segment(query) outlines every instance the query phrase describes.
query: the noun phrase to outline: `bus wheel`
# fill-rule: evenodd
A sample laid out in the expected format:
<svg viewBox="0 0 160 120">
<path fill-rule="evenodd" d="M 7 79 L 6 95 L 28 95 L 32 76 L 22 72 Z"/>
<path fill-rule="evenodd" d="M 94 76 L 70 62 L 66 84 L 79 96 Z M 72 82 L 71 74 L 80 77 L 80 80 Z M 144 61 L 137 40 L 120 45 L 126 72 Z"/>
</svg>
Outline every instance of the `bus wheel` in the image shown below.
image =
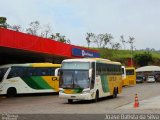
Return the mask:
<svg viewBox="0 0 160 120">
<path fill-rule="evenodd" d="M 99 92 L 97 90 L 95 97 L 94 102 L 98 102 L 99 96 Z"/>
<path fill-rule="evenodd" d="M 69 104 L 73 103 L 73 100 L 72 99 L 68 99 L 68 103 L 71 103 Z"/>
<path fill-rule="evenodd" d="M 113 93 L 113 98 L 117 98 L 117 89 L 115 87 Z"/>
<path fill-rule="evenodd" d="M 7 97 L 13 97 L 17 95 L 17 91 L 16 88 L 12 87 L 10 88 L 8 88 L 7 93 Z"/>
</svg>

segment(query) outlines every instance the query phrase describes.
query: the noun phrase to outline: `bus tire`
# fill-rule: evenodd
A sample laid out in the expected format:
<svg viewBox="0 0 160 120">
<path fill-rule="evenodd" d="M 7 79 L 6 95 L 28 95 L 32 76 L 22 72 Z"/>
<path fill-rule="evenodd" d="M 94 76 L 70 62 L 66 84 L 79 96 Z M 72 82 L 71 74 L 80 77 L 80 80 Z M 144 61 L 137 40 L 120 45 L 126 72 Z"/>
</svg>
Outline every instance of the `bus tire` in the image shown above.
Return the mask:
<svg viewBox="0 0 160 120">
<path fill-rule="evenodd" d="M 111 97 L 116 98 L 117 98 L 117 89 L 115 88 L 114 87 L 113 96 Z"/>
<path fill-rule="evenodd" d="M 72 104 L 73 102 L 73 100 L 72 99 L 68 99 L 68 103 Z"/>
<path fill-rule="evenodd" d="M 117 96 L 119 94 L 118 90 L 118 86 L 117 89 Z"/>
<path fill-rule="evenodd" d="M 7 97 L 13 97 L 17 95 L 17 91 L 16 88 L 12 87 L 10 87 L 9 89 L 8 87 L 7 93 Z"/>
<path fill-rule="evenodd" d="M 95 97 L 94 102 L 98 102 L 99 97 L 99 93 L 97 89 Z"/>
</svg>

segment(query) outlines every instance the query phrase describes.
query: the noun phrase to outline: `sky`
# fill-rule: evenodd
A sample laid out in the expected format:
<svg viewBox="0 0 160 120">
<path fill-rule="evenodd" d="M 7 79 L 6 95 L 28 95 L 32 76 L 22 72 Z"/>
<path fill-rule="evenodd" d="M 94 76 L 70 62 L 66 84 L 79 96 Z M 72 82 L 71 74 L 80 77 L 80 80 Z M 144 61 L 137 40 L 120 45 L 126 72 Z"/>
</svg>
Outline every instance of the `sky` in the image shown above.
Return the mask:
<svg viewBox="0 0 160 120">
<path fill-rule="evenodd" d="M 38 20 L 42 26 L 47 24 L 51 25 L 54 33 L 60 33 L 64 35 L 71 40 L 71 43 L 75 45 L 87 46 L 86 37 L 86 33 L 89 32 L 96 33 L 94 34 L 107 33 L 112 34 L 114 42 L 120 42 L 120 37 L 122 34 L 127 41 L 130 35 L 136 39 L 134 44 L 136 49 L 153 48 L 160 51 L 159 43 L 160 39 L 160 0 L 0 0 L 0 16 L 7 17 L 7 23 L 13 25 L 20 25 L 24 28 L 27 28 L 30 22 L 33 21 Z"/>
</svg>

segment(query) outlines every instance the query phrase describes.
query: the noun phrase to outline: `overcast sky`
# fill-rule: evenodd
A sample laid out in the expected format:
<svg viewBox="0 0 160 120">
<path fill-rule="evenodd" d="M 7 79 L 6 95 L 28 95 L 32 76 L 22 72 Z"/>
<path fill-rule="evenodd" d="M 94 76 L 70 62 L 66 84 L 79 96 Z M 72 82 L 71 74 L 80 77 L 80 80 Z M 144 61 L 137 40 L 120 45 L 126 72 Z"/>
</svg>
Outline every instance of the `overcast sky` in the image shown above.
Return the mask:
<svg viewBox="0 0 160 120">
<path fill-rule="evenodd" d="M 109 33 L 113 35 L 115 42 L 120 42 L 120 35 L 124 35 L 125 39 L 128 39 L 128 36 L 132 36 L 135 37 L 135 45 L 137 49 L 143 49 L 148 47 L 160 50 L 160 6 L 160 0 L 0 0 L 0 16 L 3 16 L 7 17 L 7 23 L 12 25 L 14 24 L 18 24 L 25 28 L 26 28 L 28 24 L 32 21 L 38 20 L 42 25 L 46 24 L 50 24 L 53 28 L 53 32 L 55 33 L 59 32 L 65 35 L 70 39 L 72 44 L 79 45 L 87 46 L 85 36 L 87 32 L 92 32 L 97 34 L 100 33 Z"/>
</svg>

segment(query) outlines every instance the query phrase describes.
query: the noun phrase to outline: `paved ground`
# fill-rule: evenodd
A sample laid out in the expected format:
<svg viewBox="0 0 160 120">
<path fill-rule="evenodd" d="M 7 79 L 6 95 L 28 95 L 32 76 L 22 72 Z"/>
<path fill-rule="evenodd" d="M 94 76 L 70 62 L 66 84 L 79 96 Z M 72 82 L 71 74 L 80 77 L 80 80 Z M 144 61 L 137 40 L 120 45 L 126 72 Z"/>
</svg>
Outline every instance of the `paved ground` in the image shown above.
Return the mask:
<svg viewBox="0 0 160 120">
<path fill-rule="evenodd" d="M 145 110 L 160 110 L 160 104 L 159 99 L 160 101 L 160 96 L 156 96 L 158 97 L 155 97 L 147 99 L 140 101 L 139 102 L 139 107 L 136 107 L 136 109 Z M 129 103 L 131 104 L 128 104 L 118 108 L 119 109 L 135 109 L 133 106 L 134 103 Z"/>
<path fill-rule="evenodd" d="M 20 113 L 27 114 L 96 114 L 117 113 L 140 113 L 138 112 L 145 113 L 150 113 L 148 112 L 155 113 L 160 112 L 160 108 L 149 110 L 147 109 L 139 110 L 141 109 L 122 109 L 122 106 L 129 104 L 130 104 L 132 108 L 132 105 L 134 101 L 134 94 L 137 93 L 138 95 L 139 101 L 145 100 L 153 97 L 160 96 L 160 83 L 146 83 L 142 84 L 137 84 L 136 86 L 124 87 L 123 89 L 123 93 L 118 95 L 118 98 L 114 99 L 112 99 L 109 97 L 102 99 L 98 102 L 96 103 L 85 101 L 77 101 L 72 104 L 68 104 L 66 100 L 58 98 L 58 95 L 54 95 L 36 96 L 23 96 L 12 98 L 1 97 L 0 100 L 0 113 L 11 113 L 22 114 Z"/>
<path fill-rule="evenodd" d="M 132 108 L 132 105 L 134 101 L 134 94 L 137 93 L 138 95 L 139 101 L 150 98 L 160 95 L 160 83 L 146 83 L 142 84 L 137 84 L 136 86 L 124 87 L 123 89 L 123 93 L 118 95 L 118 98 L 114 99 L 113 99 L 109 97 L 102 99 L 98 102 L 97 103 L 93 103 L 89 101 L 77 101 L 72 104 L 68 104 L 66 100 L 58 98 L 58 95 L 54 95 L 36 96 L 23 96 L 12 98 L 1 97 L 0 100 L 0 113 L 15 113 L 34 114 L 58 114 L 101 114 L 109 112 L 122 112 L 122 110 L 118 109 L 125 105 L 130 104 Z M 123 108 L 124 113 L 128 112 L 132 112 L 139 111 L 134 109 L 129 111 L 124 109 Z M 144 110 L 142 111 L 148 111 L 148 109 Z M 157 110 L 160 111 L 160 109 Z"/>
<path fill-rule="evenodd" d="M 126 114 L 133 117 L 134 114 L 141 114 L 137 117 L 139 117 L 147 119 L 153 119 L 157 120 L 160 119 L 160 115 L 159 117 L 160 111 L 160 104 L 158 103 L 160 98 L 160 83 L 145 83 L 143 84 L 139 84 L 133 87 L 133 86 L 123 88 L 123 93 L 119 95 L 117 99 L 112 99 L 109 97 L 102 99 L 97 103 L 94 103 L 86 101 L 78 101 L 73 104 L 68 104 L 66 100 L 58 98 L 58 95 L 33 96 L 23 96 L 12 98 L 1 97 L 0 100 L 0 119 L 5 120 L 38 120 L 54 120 L 64 120 L 68 119 L 75 120 L 98 120 L 96 119 L 103 120 L 108 118 L 111 119 L 110 120 L 115 118 L 109 118 L 111 116 L 115 116 L 112 114 L 117 114 L 116 118 L 117 117 L 120 117 L 122 119 L 129 120 L 128 115 L 127 118 L 124 117 Z M 134 96 L 135 93 L 137 93 L 139 98 L 140 103 L 140 107 L 137 109 L 133 108 Z M 152 115 L 156 113 L 158 113 L 158 115 Z M 142 114 L 146 114 L 147 112 L 147 115 L 140 115 Z"/>
</svg>

